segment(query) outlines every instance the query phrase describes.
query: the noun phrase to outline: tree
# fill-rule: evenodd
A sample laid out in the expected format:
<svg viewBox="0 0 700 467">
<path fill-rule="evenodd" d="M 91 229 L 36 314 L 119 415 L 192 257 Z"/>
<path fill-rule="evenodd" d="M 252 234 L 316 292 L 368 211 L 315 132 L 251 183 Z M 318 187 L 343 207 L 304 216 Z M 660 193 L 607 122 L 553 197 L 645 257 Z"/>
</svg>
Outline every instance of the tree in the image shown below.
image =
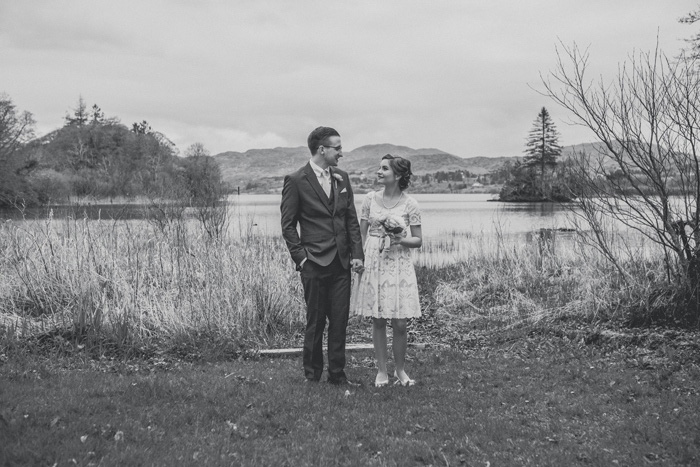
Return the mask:
<svg viewBox="0 0 700 467">
<path fill-rule="evenodd" d="M 10 158 L 22 145 L 30 140 L 34 137 L 34 128 L 35 122 L 31 113 L 26 111 L 19 114 L 10 97 L 6 94 L 2 93 L 0 96 L 0 163 L 2 163 Z"/>
<path fill-rule="evenodd" d="M 210 156 L 210 153 L 205 147 L 202 143 L 197 142 L 190 145 L 185 151 L 185 157 L 197 157 Z"/>
<path fill-rule="evenodd" d="M 561 154 L 561 148 L 558 143 L 558 139 L 559 135 L 554 124 L 551 119 L 549 113 L 545 107 L 542 108 L 534 122 L 527 141 L 524 161 L 524 165 L 529 168 L 537 168 L 540 172 L 540 194 L 542 198 L 546 198 L 549 194 L 545 187 L 546 175 L 547 169 L 553 169 L 557 163 L 557 159 Z"/>
<path fill-rule="evenodd" d="M 590 227 L 593 241 L 618 269 L 623 277 L 630 277 L 618 259 L 620 251 L 612 247 L 607 224 L 611 218 L 640 233 L 658 247 L 665 260 L 667 279 L 671 287 L 666 293 L 672 295 L 677 310 L 694 310 L 696 321 L 700 313 L 700 296 L 698 285 L 700 278 L 700 76 L 697 72 L 698 58 L 694 56 L 671 61 L 661 51 L 634 54 L 621 68 L 616 80 L 611 83 L 589 81 L 586 74 L 589 56 L 575 46 L 557 49 L 558 59 L 556 69 L 543 82 L 548 95 L 594 133 L 600 144 L 578 154 L 572 161 L 573 178 L 577 180 L 581 194 L 577 203 L 581 214 Z"/>
<path fill-rule="evenodd" d="M 541 197 L 538 193 L 536 184 L 537 180 L 532 167 L 529 167 L 517 159 L 510 169 L 507 180 L 501 189 L 499 196 L 500 201 L 541 201 Z"/>
<path fill-rule="evenodd" d="M 148 134 L 152 132 L 152 129 L 149 123 L 145 120 L 141 121 L 143 122 L 137 123 L 136 122 L 132 124 L 132 131 L 137 134 Z"/>
<path fill-rule="evenodd" d="M 173 156 L 177 155 L 178 151 L 174 143 L 163 134 L 153 130 L 149 123 L 145 120 L 139 123 L 133 123 L 131 131 L 137 135 L 139 160 L 145 161 L 146 171 L 149 177 L 145 184 L 154 183 L 158 182 L 158 175 L 166 162 Z"/>
<path fill-rule="evenodd" d="M 195 209 L 195 216 L 200 222 L 210 238 L 220 238 L 226 231 L 228 227 L 228 209 L 227 196 L 229 191 L 223 181 L 220 166 L 209 153 L 202 143 L 194 143 L 188 147 L 185 153 L 186 157 L 184 161 L 185 171 L 184 175 L 186 188 L 190 198 L 190 203 Z"/>
<path fill-rule="evenodd" d="M 690 38 L 686 40 L 690 45 L 690 49 L 689 54 L 690 55 L 696 58 L 700 57 L 700 34 L 695 34 Z M 700 21 L 700 6 L 697 10 L 689 12 L 686 16 L 680 18 L 679 22 L 689 24 L 693 24 Z"/>
<path fill-rule="evenodd" d="M 94 125 L 99 125 L 104 123 L 105 121 L 104 113 L 97 104 L 93 104 L 92 110 L 91 113 L 91 123 Z"/>
<path fill-rule="evenodd" d="M 66 125 L 73 125 L 80 126 L 85 125 L 88 121 L 89 117 L 86 105 L 81 94 L 79 98 L 77 105 L 75 109 L 73 109 L 73 114 L 72 118 L 69 114 L 66 114 L 65 121 L 66 119 Z"/>
<path fill-rule="evenodd" d="M 21 152 L 22 146 L 34 137 L 34 128 L 35 122 L 31 113 L 25 111 L 20 113 L 8 95 L 1 92 L 0 97 L 0 203 L 14 203 L 19 197 L 24 201 L 31 201 L 32 195 L 26 179 L 26 173 L 31 167 L 32 162 L 26 159 Z"/>
</svg>

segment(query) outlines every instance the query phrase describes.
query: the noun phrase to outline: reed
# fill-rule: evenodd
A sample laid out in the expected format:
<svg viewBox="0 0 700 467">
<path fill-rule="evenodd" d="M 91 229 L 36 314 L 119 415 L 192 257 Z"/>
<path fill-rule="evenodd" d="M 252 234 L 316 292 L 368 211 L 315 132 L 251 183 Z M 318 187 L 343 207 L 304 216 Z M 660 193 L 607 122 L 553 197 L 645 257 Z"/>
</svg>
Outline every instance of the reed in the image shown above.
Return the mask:
<svg viewBox="0 0 700 467">
<path fill-rule="evenodd" d="M 181 220 L 157 227 L 146 221 L 117 221 L 78 219 L 54 220 L 51 216 L 41 221 L 4 222 L 0 227 L 0 343 L 37 337 L 71 340 L 103 352 L 106 346 L 122 349 L 135 349 L 154 342 L 164 345 L 204 337 L 246 347 L 268 346 L 295 338 L 303 328 L 305 315 L 301 284 L 281 237 L 254 234 L 254 219 L 235 219 L 230 234 L 214 240 L 194 221 Z M 559 319 L 577 319 L 589 323 L 626 318 L 635 313 L 648 313 L 650 307 L 663 308 L 666 295 L 654 291 L 663 290 L 663 261 L 631 251 L 625 264 L 630 276 L 622 278 L 597 252 L 574 235 L 559 240 L 485 235 L 454 235 L 426 241 L 415 257 L 421 295 L 439 321 L 489 326 L 505 326 Z"/>
<path fill-rule="evenodd" d="M 304 317 L 299 283 L 285 247 L 280 238 L 244 235 L 212 241 L 194 222 L 177 222 L 165 229 L 137 221 L 117 222 L 82 219 L 55 220 L 50 217 L 43 221 L 5 222 L 0 231 L 2 245 L 0 265 L 0 313 L 5 334 L 22 337 L 51 332 L 100 341 L 106 338 L 117 345 L 134 344 L 152 339 L 165 339 L 198 333 L 214 334 L 238 341 L 263 343 L 277 335 L 290 333 Z"/>
<path fill-rule="evenodd" d="M 622 324 L 650 324 L 650 317 L 656 316 L 668 323 L 669 304 L 672 292 L 664 278 L 664 258 L 654 256 L 652 247 L 639 238 L 632 240 L 629 234 L 619 235 L 622 264 L 627 274 L 622 276 L 597 249 L 576 233 L 566 232 L 544 238 L 538 233 L 525 235 L 495 236 L 477 235 L 456 243 L 453 238 L 428 240 L 414 258 L 419 271 L 419 282 L 432 287 L 432 303 L 441 321 L 467 323 L 473 326 L 505 326 L 571 320 L 589 324 L 612 321 Z M 449 269 L 448 279 L 435 281 L 431 276 L 433 271 L 440 268 Z"/>
</svg>

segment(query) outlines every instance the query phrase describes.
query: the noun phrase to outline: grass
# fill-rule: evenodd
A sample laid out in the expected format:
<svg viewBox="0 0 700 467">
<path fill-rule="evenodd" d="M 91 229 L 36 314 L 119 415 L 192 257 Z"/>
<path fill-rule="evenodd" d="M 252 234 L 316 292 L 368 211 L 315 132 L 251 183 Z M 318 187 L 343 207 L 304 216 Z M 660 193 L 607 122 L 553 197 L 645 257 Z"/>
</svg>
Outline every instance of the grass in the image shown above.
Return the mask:
<svg viewBox="0 0 700 467">
<path fill-rule="evenodd" d="M 300 282 L 281 238 L 250 234 L 241 226 L 237 235 L 213 242 L 193 223 L 175 223 L 158 229 L 144 221 L 112 221 L 79 219 L 39 221 L 7 222 L 0 225 L 0 336 L 33 336 L 58 330 L 66 337 L 79 337 L 99 352 L 103 343 L 133 350 L 139 346 L 196 339 L 198 335 L 236 341 L 246 347 L 281 346 L 296 336 L 304 321 L 304 307 Z M 651 306 L 663 310 L 664 302 L 649 302 L 646 297 L 664 286 L 663 259 L 651 260 L 632 257 L 627 263 L 633 282 L 626 282 L 592 249 L 573 239 L 550 247 L 516 238 L 453 235 L 448 239 L 428 239 L 415 258 L 425 313 L 436 312 L 480 325 L 508 325 L 567 315 L 588 322 L 627 319 L 632 310 L 645 315 Z M 443 270 L 451 271 L 447 280 L 437 280 Z"/>
<path fill-rule="evenodd" d="M 35 354 L 5 355 L 0 370 L 0 447 L 1 465 L 416 465 L 696 465 L 700 460 L 700 400 L 698 396 L 700 339 L 681 335 L 636 346 L 575 342 L 564 336 L 520 333 L 512 339 L 488 338 L 489 345 L 463 351 L 426 349 L 409 351 L 408 370 L 419 383 L 411 388 L 392 387 L 377 389 L 371 386 L 375 372 L 369 352 L 352 353 L 347 373 L 363 385 L 347 389 L 324 384 L 304 384 L 300 358 L 238 360 L 219 363 L 190 364 L 175 360 L 143 362 L 82 358 L 80 352 L 70 358 L 40 357 Z"/>
<path fill-rule="evenodd" d="M 166 224 L 156 228 L 144 221 L 49 220 L 4 223 L 0 232 L 0 465 L 544 465 L 693 465 L 698 463 L 700 433 L 698 421 L 698 336 L 694 333 L 624 329 L 638 317 L 665 316 L 663 260 L 635 254 L 623 263 L 630 276 L 622 279 L 593 249 L 576 240 L 546 244 L 503 237 L 460 236 L 427 241 L 415 258 L 423 315 L 409 324 L 409 341 L 428 343 L 428 350 L 410 350 L 409 374 L 420 381 L 416 387 L 375 390 L 371 353 L 352 353 L 348 372 L 365 384 L 349 390 L 303 383 L 300 359 L 256 359 L 258 347 L 299 346 L 304 318 L 301 285 L 281 238 L 252 235 L 241 221 L 236 235 L 213 242 L 193 223 Z M 349 326 L 349 342 L 371 342 L 370 325 L 365 320 Z"/>
<path fill-rule="evenodd" d="M 164 230 L 139 221 L 96 221 L 69 219 L 58 221 L 48 219 L 44 221 L 5 222 L 0 228 L 0 326 L 8 335 L 29 336 L 58 329 L 78 334 L 88 340 L 87 346 L 107 341 L 124 348 L 136 347 L 152 340 L 171 341 L 201 334 L 216 334 L 245 343 L 267 345 L 279 335 L 289 334 L 304 317 L 301 286 L 281 239 L 248 235 L 222 241 L 212 241 L 192 223 L 174 225 Z"/>
</svg>

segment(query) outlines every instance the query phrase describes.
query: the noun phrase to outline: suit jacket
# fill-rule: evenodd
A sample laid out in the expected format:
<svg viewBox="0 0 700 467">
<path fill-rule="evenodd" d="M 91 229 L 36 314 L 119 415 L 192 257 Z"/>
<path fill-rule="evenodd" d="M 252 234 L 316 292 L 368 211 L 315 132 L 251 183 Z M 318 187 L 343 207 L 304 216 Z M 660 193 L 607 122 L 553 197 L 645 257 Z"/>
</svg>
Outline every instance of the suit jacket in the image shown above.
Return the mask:
<svg viewBox="0 0 700 467">
<path fill-rule="evenodd" d="M 302 261 L 306 258 L 322 266 L 326 266 L 331 263 L 337 253 L 344 268 L 349 268 L 351 258 L 364 259 L 359 224 L 354 202 L 354 197 L 347 173 L 336 168 L 330 168 L 333 193 L 330 198 L 326 195 L 309 163 L 285 177 L 282 193 L 281 210 L 281 218 L 282 234 L 298 270 Z M 335 178 L 335 174 L 342 176 L 342 182 Z"/>
</svg>

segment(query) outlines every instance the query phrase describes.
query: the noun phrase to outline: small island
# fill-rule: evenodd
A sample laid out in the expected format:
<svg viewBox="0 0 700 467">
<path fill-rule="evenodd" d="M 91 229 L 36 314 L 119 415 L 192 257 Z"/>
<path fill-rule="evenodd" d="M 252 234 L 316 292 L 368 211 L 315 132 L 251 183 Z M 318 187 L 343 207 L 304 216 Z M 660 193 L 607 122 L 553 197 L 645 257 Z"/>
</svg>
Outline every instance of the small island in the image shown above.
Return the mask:
<svg viewBox="0 0 700 467">
<path fill-rule="evenodd" d="M 571 188 L 574 184 L 570 183 L 570 173 L 564 166 L 564 170 L 558 170 L 558 160 L 561 156 L 562 149 L 558 142 L 559 135 L 547 109 L 542 107 L 531 129 L 526 145 L 526 155 L 522 161 L 516 161 L 508 178 L 501 189 L 498 201 L 531 203 L 536 202 L 557 202 L 562 203 L 571 202 L 574 198 Z"/>
</svg>

